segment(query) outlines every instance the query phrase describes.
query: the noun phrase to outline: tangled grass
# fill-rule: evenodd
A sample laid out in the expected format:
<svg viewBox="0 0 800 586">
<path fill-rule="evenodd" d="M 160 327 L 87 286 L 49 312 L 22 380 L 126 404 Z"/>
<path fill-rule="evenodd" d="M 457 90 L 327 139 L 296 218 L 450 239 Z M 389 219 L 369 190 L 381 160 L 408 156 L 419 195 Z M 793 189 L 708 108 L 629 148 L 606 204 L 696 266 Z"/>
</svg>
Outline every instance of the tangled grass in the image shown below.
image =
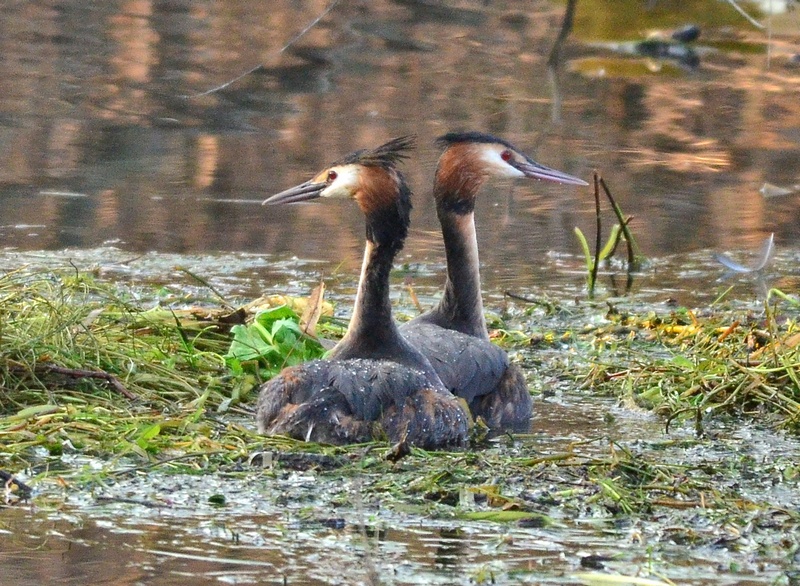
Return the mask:
<svg viewBox="0 0 800 586">
<path fill-rule="evenodd" d="M 667 425 L 676 418 L 691 417 L 695 419 L 698 433 L 702 433 L 702 419 L 718 414 L 745 416 L 774 424 L 794 433 L 800 432 L 800 331 L 793 312 L 796 302 L 779 292 L 774 296 L 790 310 L 780 314 L 778 303 L 766 302 L 764 315 L 733 311 L 706 312 L 701 316 L 684 309 L 661 318 L 653 314 L 644 317 L 613 315 L 614 329 L 623 328 L 626 337 L 638 340 L 630 345 L 625 353 L 615 353 L 611 360 L 597 359 L 585 377 L 585 385 L 614 395 L 631 404 L 655 411 L 667 418 Z M 601 338 L 609 332 L 595 331 L 595 338 Z"/>
<path fill-rule="evenodd" d="M 535 455 L 494 448 L 458 453 L 428 453 L 417 449 L 399 462 L 393 462 L 391 447 L 379 444 L 335 448 L 254 434 L 247 403 L 260 371 L 229 360 L 232 322 L 241 323 L 242 312 L 219 307 L 185 308 L 191 300 L 163 299 L 157 290 L 138 289 L 102 282 L 89 273 L 41 272 L 22 268 L 0 275 L 0 469 L 29 471 L 32 482 L 54 478 L 91 482 L 134 472 L 238 473 L 257 463 L 333 470 L 335 475 L 369 474 L 364 490 L 400 498 L 452 505 L 475 499 L 506 515 L 493 520 L 541 522 L 542 503 L 559 501 L 575 507 L 595 503 L 622 515 L 659 506 L 674 508 L 738 507 L 735 491 L 723 490 L 714 470 L 688 463 L 666 464 L 651 454 L 634 453 L 615 440 L 608 440 L 608 456 L 576 446 L 564 454 Z M 687 310 L 676 310 L 665 316 L 610 313 L 604 325 L 574 331 L 529 333 L 529 328 L 497 322 L 496 340 L 523 355 L 531 355 L 530 344 L 568 343 L 587 356 L 568 373 L 572 380 L 664 415 L 667 422 L 690 415 L 699 425 L 715 414 L 769 415 L 776 424 L 797 432 L 799 416 L 798 376 L 800 337 L 795 322 L 769 304 L 767 318 L 710 311 L 701 317 Z M 513 476 L 546 480 L 553 489 L 539 496 L 514 493 Z M 560 364 L 541 367 L 565 377 Z M 793 309 L 792 299 L 778 299 Z"/>
<path fill-rule="evenodd" d="M 224 323 L 207 317 L 202 310 L 183 312 L 162 307 L 151 295 L 146 309 L 138 297 L 143 293 L 101 282 L 86 273 L 36 272 L 23 267 L 0 276 L 0 442 L 3 446 L 0 465 L 18 467 L 32 464 L 41 453 L 56 454 L 69 450 L 105 457 L 135 455 L 146 460 L 176 451 L 203 454 L 222 451 L 243 455 L 253 437 L 244 427 L 215 420 L 211 414 L 234 410 L 255 382 L 250 374 L 231 375 L 224 358 L 229 342 Z"/>
</svg>

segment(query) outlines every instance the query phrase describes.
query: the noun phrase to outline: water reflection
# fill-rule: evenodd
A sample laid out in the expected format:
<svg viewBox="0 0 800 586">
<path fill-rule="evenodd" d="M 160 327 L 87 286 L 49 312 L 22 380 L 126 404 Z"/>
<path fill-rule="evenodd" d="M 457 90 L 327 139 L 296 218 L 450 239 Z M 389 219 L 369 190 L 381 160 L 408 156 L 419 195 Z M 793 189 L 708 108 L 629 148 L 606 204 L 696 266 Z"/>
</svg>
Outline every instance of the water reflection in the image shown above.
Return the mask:
<svg viewBox="0 0 800 586">
<path fill-rule="evenodd" d="M 647 256 L 685 255 L 653 265 L 639 279 L 638 296 L 690 304 L 692 296 L 710 301 L 711 260 L 685 254 L 701 248 L 736 251 L 754 249 L 774 231 L 783 275 L 771 284 L 789 292 L 797 289 L 797 255 L 780 251 L 800 236 L 796 193 L 766 200 L 757 192 L 764 183 L 790 186 L 800 183 L 800 80 L 787 58 L 797 52 L 799 11 L 772 16 L 771 67 L 766 68 L 766 35 L 732 16 L 723 30 L 720 2 L 656 2 L 650 13 L 634 0 L 579 1 L 575 31 L 564 47 L 559 125 L 551 123 L 551 91 L 546 79 L 546 61 L 564 4 L 541 0 L 344 2 L 289 51 L 279 52 L 291 37 L 325 9 L 328 0 L 210 1 L 6 2 L 0 30 L 0 244 L 24 250 L 94 249 L 59 256 L 61 267 L 72 257 L 134 282 L 153 278 L 182 283 L 177 263 L 203 276 L 217 271 L 216 287 L 253 297 L 276 286 L 300 294 L 319 271 L 338 281 L 333 293 L 351 298 L 363 235 L 363 219 L 346 203 L 278 209 L 259 206 L 264 196 L 282 190 L 339 155 L 404 133 L 418 133 L 423 147 L 407 172 L 417 192 L 413 231 L 403 259 L 429 295 L 440 289 L 443 253 L 429 189 L 437 153 L 429 146 L 433 137 L 458 127 L 502 134 L 541 162 L 587 179 L 598 167 L 626 212 L 634 216 L 633 230 Z M 483 568 L 515 572 L 508 580 L 563 584 L 585 553 L 614 558 L 632 576 L 651 553 L 627 539 L 629 530 L 580 513 L 558 532 L 518 527 L 508 539 L 507 528 L 427 519 L 414 526 L 374 506 L 378 535 L 362 536 L 358 514 L 348 510 L 346 529 L 289 524 L 300 515 L 285 512 L 277 501 L 282 486 L 263 481 L 242 499 L 250 510 L 216 511 L 207 508 L 208 480 L 188 478 L 161 489 L 172 498 L 195 498 L 166 511 L 75 502 L 58 513 L 5 509 L 0 518 L 0 582 L 20 584 L 243 582 L 324 584 L 365 582 L 368 546 L 387 580 L 399 584 L 466 583 Z M 584 281 L 571 228 L 594 229 L 590 192 L 550 184 L 494 183 L 478 198 L 477 221 L 490 306 L 500 306 L 502 292 L 546 285 L 548 293 L 570 299 Z M 570 63 L 606 57 L 592 42 L 638 38 L 652 28 L 670 29 L 697 21 L 711 50 L 694 73 L 651 61 L 634 62 L 636 72 L 570 68 Z M 624 421 L 606 426 L 595 397 L 589 406 L 552 399 L 539 407 L 538 433 L 525 450 L 555 450 L 600 428 L 612 437 L 661 436 L 658 422 Z M 684 568 L 695 583 L 719 583 L 717 567 L 743 563 L 730 550 L 688 551 L 653 530 L 652 540 L 667 539 L 663 554 L 671 567 Z M 213 94 L 189 98 L 259 65 L 259 71 Z M 751 584 L 775 582 L 776 576 L 744 565 Z M 151 477 L 146 484 L 118 488 L 120 493 L 155 493 Z M 600 282 L 610 290 L 623 291 L 622 278 L 605 273 Z M 130 259 L 149 249 L 193 257 L 145 256 L 130 264 Z M 304 480 L 309 500 L 321 491 L 316 478 Z M 306 263 L 277 262 L 297 255 Z M 95 247 L 109 241 L 121 250 Z M 775 448 L 765 443 L 758 458 Z"/>
<path fill-rule="evenodd" d="M 544 1 L 443 4 L 402 0 L 358 5 L 342 3 L 288 51 L 279 53 L 288 40 L 327 7 L 324 1 L 196 3 L 121 0 L 92 5 L 72 0 L 53 6 L 16 2 L 6 8 L 0 31 L 4 59 L 0 69 L 0 245 L 30 250 L 96 246 L 109 240 L 130 251 L 158 250 L 165 252 L 240 251 L 289 254 L 357 265 L 362 229 L 358 218 L 335 205 L 266 210 L 249 204 L 299 181 L 309 171 L 342 154 L 402 133 L 418 133 L 424 147 L 407 171 L 417 192 L 414 232 L 407 248 L 411 261 L 441 261 L 441 247 L 428 190 L 436 157 L 430 139 L 451 128 L 475 128 L 504 135 L 547 164 L 586 178 L 599 167 L 627 212 L 635 216 L 634 229 L 646 254 L 656 256 L 705 248 L 727 249 L 753 246 L 774 231 L 778 245 L 799 236 L 797 201 L 765 201 L 757 192 L 762 184 L 794 185 L 799 179 L 794 161 L 800 159 L 798 79 L 780 64 L 798 38 L 775 34 L 771 68 L 765 71 L 764 36 L 734 14 L 721 17 L 715 3 L 690 2 L 677 11 L 669 2 L 657 3 L 652 11 L 628 10 L 626 18 L 599 18 L 631 4 L 584 0 L 578 4 L 575 32 L 563 49 L 567 62 L 597 53 L 586 42 L 611 35 L 641 35 L 643 23 L 669 28 L 697 21 L 707 42 L 732 37 L 762 47 L 762 52 L 717 51 L 705 56 L 698 74 L 592 78 L 565 71 L 560 76 L 561 124 L 552 125 L 545 61 L 560 22 L 562 6 Z M 494 184 L 479 198 L 477 218 L 488 285 L 498 276 L 530 281 L 545 251 L 579 252 L 571 228 L 592 229 L 589 192 L 559 186 Z M 229 80 L 260 63 L 260 70 L 213 94 L 186 99 Z M 771 17 L 777 31 L 796 14 Z M 714 27 L 723 20 L 739 27 L 735 34 Z"/>
</svg>

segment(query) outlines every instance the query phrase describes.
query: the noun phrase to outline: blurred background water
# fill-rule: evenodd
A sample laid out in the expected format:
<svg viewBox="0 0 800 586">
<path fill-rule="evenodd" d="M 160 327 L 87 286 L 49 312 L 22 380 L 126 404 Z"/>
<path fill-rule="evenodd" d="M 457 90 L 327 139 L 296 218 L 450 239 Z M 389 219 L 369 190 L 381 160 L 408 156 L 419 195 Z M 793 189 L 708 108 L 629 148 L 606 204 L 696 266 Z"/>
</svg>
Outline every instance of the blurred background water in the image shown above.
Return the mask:
<svg viewBox="0 0 800 586">
<path fill-rule="evenodd" d="M 268 209 L 259 205 L 266 196 L 304 180 L 334 158 L 400 134 L 416 133 L 422 146 L 404 168 L 416 192 L 412 234 L 403 257 L 406 262 L 442 263 L 442 249 L 430 191 L 437 153 L 431 140 L 448 130 L 473 129 L 500 134 L 543 163 L 590 180 L 594 169 L 602 173 L 625 212 L 635 217 L 631 225 L 646 256 L 662 256 L 706 249 L 754 249 L 773 231 L 779 248 L 793 245 L 800 233 L 797 186 L 800 182 L 800 12 L 785 1 L 769 0 L 743 6 L 770 30 L 756 28 L 723 0 L 580 0 L 573 33 L 566 41 L 556 76 L 549 76 L 546 62 L 566 8 L 564 2 L 448 0 L 343 1 L 286 51 L 280 50 L 329 6 L 325 0 L 234 0 L 223 2 L 119 0 L 95 3 L 69 0 L 54 2 L 5 2 L 0 32 L 0 249 L 25 251 L 114 246 L 133 253 L 245 252 L 341 262 L 346 270 L 359 266 L 364 223 L 355 206 L 340 201 Z M 543 183 L 495 181 L 482 191 L 476 214 L 487 287 L 541 283 L 548 275 L 536 269 L 545 253 L 580 253 L 573 226 L 592 234 L 594 206 L 591 190 Z M 643 54 L 638 43 L 649 38 L 669 39 L 670 32 L 690 24 L 699 26 L 700 38 L 679 48 L 690 50 L 695 60 Z M 259 70 L 211 94 L 199 95 L 260 64 Z M 766 199 L 760 192 L 767 183 L 789 194 Z"/>
</svg>

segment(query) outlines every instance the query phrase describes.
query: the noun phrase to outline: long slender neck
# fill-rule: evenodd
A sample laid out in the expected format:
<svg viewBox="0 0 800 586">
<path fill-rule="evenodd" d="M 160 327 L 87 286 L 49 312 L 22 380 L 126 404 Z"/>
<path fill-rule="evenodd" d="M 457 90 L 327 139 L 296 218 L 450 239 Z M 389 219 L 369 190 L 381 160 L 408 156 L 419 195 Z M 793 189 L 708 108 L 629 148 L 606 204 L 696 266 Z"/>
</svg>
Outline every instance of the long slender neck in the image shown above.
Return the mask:
<svg viewBox="0 0 800 586">
<path fill-rule="evenodd" d="M 374 213 L 366 213 L 366 243 L 360 279 L 352 318 L 345 336 L 329 354 L 329 358 L 340 359 L 358 358 L 387 359 L 402 362 L 414 353 L 401 336 L 392 316 L 389 292 L 389 278 L 395 256 L 402 248 L 407 233 L 409 208 L 404 210 L 396 206 L 390 206 Z M 416 357 L 416 362 L 422 361 Z"/>
<path fill-rule="evenodd" d="M 407 235 L 411 208 L 410 197 L 411 193 L 401 177 L 397 201 L 375 207 L 362 206 L 366 219 L 366 245 L 354 310 L 347 332 L 343 338 L 329 354 L 328 359 L 366 359 L 389 360 L 424 372 L 433 389 L 445 390 L 444 386 L 427 357 L 404 339 L 392 317 L 389 293 L 389 279 L 394 259 L 403 246 Z"/>
<path fill-rule="evenodd" d="M 488 333 L 484 316 L 482 300 L 478 249 L 473 209 L 454 211 L 449 209 L 444 205 L 437 205 L 437 210 L 443 233 L 447 264 L 447 275 L 443 296 L 436 311 L 450 323 L 449 327 L 472 336 L 488 339 Z"/>
<path fill-rule="evenodd" d="M 398 337 L 397 328 L 392 318 L 389 291 L 389 278 L 394 258 L 398 249 L 394 246 L 377 244 L 367 239 L 353 315 L 346 335 L 348 339 L 363 339 L 379 337 L 385 338 Z"/>
</svg>

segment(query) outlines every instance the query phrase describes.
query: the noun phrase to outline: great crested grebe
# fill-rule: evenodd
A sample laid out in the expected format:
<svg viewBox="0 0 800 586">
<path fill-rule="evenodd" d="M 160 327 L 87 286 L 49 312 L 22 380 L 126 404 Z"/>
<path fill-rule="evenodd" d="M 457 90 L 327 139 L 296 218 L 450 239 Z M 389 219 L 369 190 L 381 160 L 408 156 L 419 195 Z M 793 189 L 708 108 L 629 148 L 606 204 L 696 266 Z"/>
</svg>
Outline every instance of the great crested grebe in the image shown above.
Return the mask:
<svg viewBox="0 0 800 586">
<path fill-rule="evenodd" d="M 444 240 L 447 264 L 447 275 L 442 299 L 435 308 L 403 325 L 401 334 L 428 358 L 444 384 L 453 393 L 467 402 L 474 418 L 482 417 L 492 431 L 529 431 L 532 411 L 532 400 L 521 370 L 510 362 L 507 353 L 490 342 L 483 311 L 478 250 L 474 219 L 474 208 L 478 190 L 489 177 L 527 177 L 574 185 L 588 185 L 585 181 L 537 163 L 506 141 L 482 132 L 448 133 L 436 140 L 444 149 L 437 166 L 433 191 Z"/>
<path fill-rule="evenodd" d="M 414 145 L 411 137 L 400 137 L 374 149 L 354 152 L 324 170 L 311 180 L 269 198 L 265 203 L 293 203 L 323 197 L 355 199 L 366 218 L 366 247 L 353 315 L 346 333 L 327 358 L 288 368 L 262 386 L 256 408 L 259 433 L 291 435 L 296 438 L 338 444 L 366 441 L 385 435 L 392 443 L 402 442 L 428 449 L 462 445 L 466 443 L 469 418 L 458 399 L 445 388 L 427 358 L 402 337 L 392 317 L 389 294 L 389 277 L 394 257 L 402 249 L 410 221 L 411 192 L 396 165 Z"/>
</svg>

